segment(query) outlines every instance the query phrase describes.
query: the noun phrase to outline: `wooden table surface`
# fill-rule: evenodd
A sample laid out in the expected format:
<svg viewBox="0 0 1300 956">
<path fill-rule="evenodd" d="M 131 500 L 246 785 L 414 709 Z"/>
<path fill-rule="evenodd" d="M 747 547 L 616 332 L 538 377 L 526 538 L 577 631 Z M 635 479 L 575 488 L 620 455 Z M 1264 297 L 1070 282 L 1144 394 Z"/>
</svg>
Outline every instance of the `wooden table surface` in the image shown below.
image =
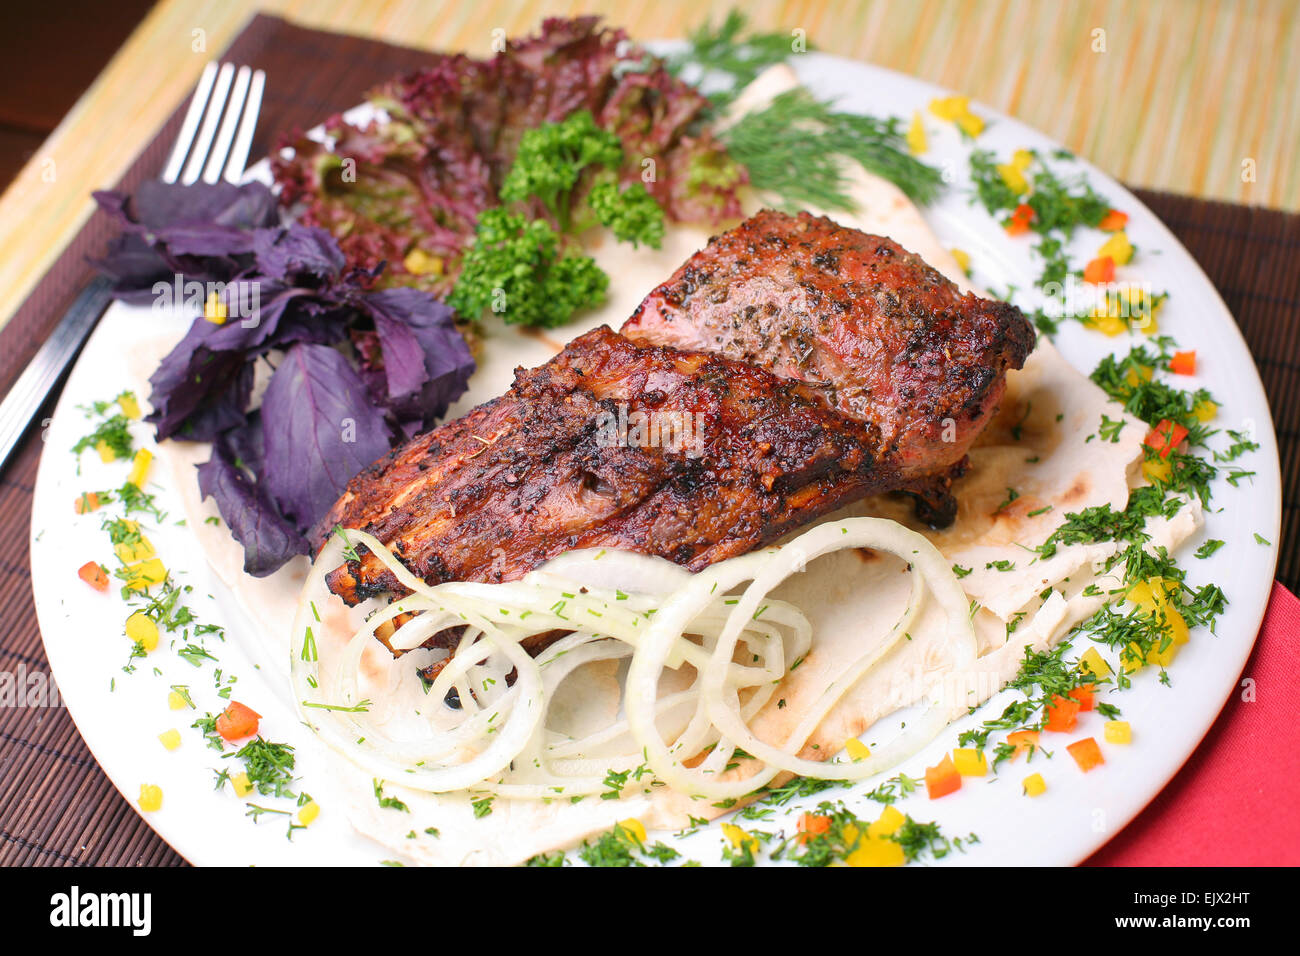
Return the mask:
<svg viewBox="0 0 1300 956">
<path fill-rule="evenodd" d="M 1077 0 L 803 0 L 743 3 L 755 28 L 805 32 L 812 47 L 909 73 L 972 96 L 1039 128 L 1125 183 L 1231 201 L 1300 211 L 1300 4 L 1293 0 Z M 256 10 L 274 12 L 307 25 L 485 56 L 498 27 L 510 35 L 531 31 L 543 16 L 599 12 L 640 39 L 677 37 L 706 19 L 716 21 L 734 4 L 729 0 L 664 0 L 634 5 L 598 0 L 462 0 L 161 0 L 0 199 L 0 324 L 6 321 L 90 213 L 89 191 L 111 186 L 194 85 L 202 66 L 221 51 Z"/>
</svg>

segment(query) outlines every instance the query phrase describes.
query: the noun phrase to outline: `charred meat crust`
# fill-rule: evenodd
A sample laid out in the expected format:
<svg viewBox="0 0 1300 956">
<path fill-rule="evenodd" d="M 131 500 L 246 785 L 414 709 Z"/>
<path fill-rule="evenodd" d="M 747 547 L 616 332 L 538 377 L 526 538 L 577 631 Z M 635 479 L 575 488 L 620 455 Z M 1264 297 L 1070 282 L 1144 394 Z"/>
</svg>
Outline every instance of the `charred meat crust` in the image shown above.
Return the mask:
<svg viewBox="0 0 1300 956">
<path fill-rule="evenodd" d="M 754 549 L 840 506 L 872 493 L 897 490 L 914 495 L 921 519 L 941 526 L 957 513 L 951 490 L 971 443 L 997 410 L 1009 369 L 1021 367 L 1034 343 L 1034 329 L 1014 306 L 969 295 L 891 240 L 840 227 L 829 219 L 765 211 L 712 241 L 647 297 L 619 334 L 603 327 L 576 339 L 549 364 L 519 371 L 509 393 L 401 446 L 359 474 L 319 528 L 361 528 L 381 539 L 414 575 L 430 582 L 514 580 L 564 550 L 591 547 L 624 548 L 661 556 L 692 569 Z M 349 603 L 404 589 L 373 555 L 364 554 L 327 575 L 329 587 Z M 637 414 L 675 422 L 700 439 L 698 448 L 637 439 L 630 425 Z"/>
<path fill-rule="evenodd" d="M 727 233 L 715 237 L 643 301 L 621 331 L 633 341 L 708 351 L 764 367 L 780 377 L 814 384 L 819 401 L 854 419 L 875 424 L 905 476 L 918 478 L 942 472 L 960 461 L 994 412 L 1003 393 L 1007 369 L 1021 368 L 1035 341 L 1034 328 L 1014 306 L 961 293 L 951 281 L 889 239 L 841 227 L 829 219 L 800 212 L 796 217 L 766 209 Z"/>
<path fill-rule="evenodd" d="M 565 550 L 592 547 L 626 548 L 660 556 L 693 569 L 754 549 L 825 513 L 866 494 L 898 487 L 901 479 L 882 461 L 879 429 L 824 408 L 797 383 L 782 380 L 763 369 L 715 355 L 636 345 L 604 326 L 575 340 L 556 359 L 534 370 L 518 370 L 511 391 L 454 422 L 409 442 L 355 478 L 325 524 L 365 530 L 384 541 L 415 575 L 432 583 L 450 580 L 495 582 L 514 579 Z M 363 554 L 328 575 L 329 588 L 350 603 L 403 588 L 373 555 Z M 658 438 L 631 433 L 639 413 L 662 430 Z M 681 429 L 664 437 L 665 422 Z"/>
</svg>

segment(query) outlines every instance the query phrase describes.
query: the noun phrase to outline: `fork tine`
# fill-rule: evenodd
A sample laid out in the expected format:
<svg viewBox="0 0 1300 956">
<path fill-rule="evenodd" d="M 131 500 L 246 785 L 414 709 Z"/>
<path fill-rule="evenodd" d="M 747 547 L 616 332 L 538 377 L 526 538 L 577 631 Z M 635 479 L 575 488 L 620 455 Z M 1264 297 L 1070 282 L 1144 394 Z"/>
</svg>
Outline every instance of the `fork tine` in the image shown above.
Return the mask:
<svg viewBox="0 0 1300 956">
<path fill-rule="evenodd" d="M 179 176 L 186 156 L 193 141 L 218 69 L 217 61 L 210 61 L 204 68 L 192 98 L 175 145 L 161 176 L 162 181 L 173 184 Z"/>
<path fill-rule="evenodd" d="M 219 132 L 212 146 L 202 178 L 207 183 L 216 183 L 220 177 L 234 136 L 249 85 L 251 70 L 246 64 L 237 72 Z"/>
<path fill-rule="evenodd" d="M 258 119 L 265 83 L 265 72 L 258 69 L 252 76 L 251 84 L 243 114 L 242 122 L 225 171 L 225 180 L 236 184 L 242 179 Z"/>
<path fill-rule="evenodd" d="M 225 63 L 220 68 L 208 106 L 197 138 L 181 179 L 182 184 L 189 185 L 197 182 L 223 110 L 234 70 L 233 64 Z"/>
</svg>

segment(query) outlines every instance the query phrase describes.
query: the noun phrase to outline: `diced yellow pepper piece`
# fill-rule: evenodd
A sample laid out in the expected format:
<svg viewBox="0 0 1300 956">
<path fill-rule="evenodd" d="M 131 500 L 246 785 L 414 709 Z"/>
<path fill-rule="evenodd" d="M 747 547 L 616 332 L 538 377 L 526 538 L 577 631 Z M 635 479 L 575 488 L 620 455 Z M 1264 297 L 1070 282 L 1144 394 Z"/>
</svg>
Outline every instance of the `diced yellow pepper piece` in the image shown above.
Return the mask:
<svg viewBox="0 0 1300 956">
<path fill-rule="evenodd" d="M 1123 670 L 1126 674 L 1135 672 L 1145 666 L 1147 662 L 1144 658 L 1142 652 L 1140 645 L 1136 642 L 1130 642 L 1121 656 L 1121 665 Z"/>
<path fill-rule="evenodd" d="M 314 801 L 309 801 L 298 810 L 298 823 L 302 826 L 310 826 L 313 821 L 319 816 L 321 807 Z"/>
<path fill-rule="evenodd" d="M 1034 160 L 1034 153 L 1030 150 L 1021 148 L 1015 151 L 1012 156 L 1011 161 L 1011 165 L 1022 171 L 1027 170 Z"/>
<path fill-rule="evenodd" d="M 900 828 L 906 821 L 906 816 L 892 806 L 887 806 L 876 821 L 870 824 L 867 831 L 869 838 L 882 838 L 890 836 Z"/>
<path fill-rule="evenodd" d="M 870 751 L 868 747 L 857 738 L 850 738 L 846 744 L 846 750 L 850 758 L 855 761 L 861 760 L 870 757 Z"/>
<path fill-rule="evenodd" d="M 129 588 L 137 590 L 146 589 L 151 586 L 165 581 L 167 577 L 167 572 L 165 567 L 159 559 L 155 558 L 128 566 L 130 573 L 125 582 Z"/>
<path fill-rule="evenodd" d="M 132 564 L 156 557 L 156 552 L 148 538 L 140 535 L 135 541 L 125 541 L 114 545 L 114 551 L 118 558 L 125 564 Z"/>
<path fill-rule="evenodd" d="M 431 255 L 418 247 L 414 247 L 406 255 L 403 260 L 403 264 L 407 272 L 417 276 L 432 275 L 442 275 L 444 268 L 444 260 L 440 257 Z"/>
<path fill-rule="evenodd" d="M 250 794 L 254 789 L 249 777 L 245 771 L 231 777 L 230 781 L 236 795 L 242 798 Z"/>
<path fill-rule="evenodd" d="M 892 839 L 869 837 L 859 843 L 858 847 L 846 856 L 845 861 L 849 867 L 889 867 L 900 866 L 905 863 L 905 856 L 901 845 Z"/>
<path fill-rule="evenodd" d="M 1173 607 L 1164 607 L 1164 611 L 1166 619 L 1166 628 L 1170 633 L 1175 645 L 1181 645 L 1187 643 L 1189 639 L 1189 632 L 1185 620 L 1180 611 Z"/>
<path fill-rule="evenodd" d="M 1157 605 L 1153 596 L 1151 583 L 1147 580 L 1141 580 L 1134 584 L 1126 594 L 1126 600 L 1146 610 L 1152 610 Z"/>
<path fill-rule="evenodd" d="M 1112 234 L 1098 251 L 1097 258 L 1109 256 L 1116 265 L 1126 265 L 1131 261 L 1134 249 L 1125 232 L 1120 231 Z"/>
<path fill-rule="evenodd" d="M 146 479 L 153 459 L 152 453 L 145 449 L 139 449 L 133 459 L 132 468 L 127 479 L 128 483 L 138 488 L 143 488 Z"/>
<path fill-rule="evenodd" d="M 1157 663 L 1162 667 L 1169 667 L 1178 655 L 1178 650 L 1182 645 L 1187 644 L 1187 622 L 1175 607 L 1162 607 L 1161 611 L 1165 616 L 1165 631 L 1169 637 L 1169 642 L 1163 650 L 1160 645 L 1166 642 L 1162 641 L 1147 651 L 1147 663 Z"/>
<path fill-rule="evenodd" d="M 1153 305 L 1145 290 L 1139 287 L 1131 286 L 1124 290 L 1124 298 L 1132 326 L 1149 335 L 1158 333 L 1158 316 L 1165 303 L 1166 299 L 1162 298 Z"/>
<path fill-rule="evenodd" d="M 1157 316 L 1166 299 L 1161 299 L 1153 305 L 1145 290 L 1135 285 L 1107 291 L 1104 303 L 1100 304 L 1085 321 L 1086 324 L 1112 335 L 1117 335 L 1131 327 L 1150 335 L 1158 331 Z M 1139 375 L 1145 381 L 1150 381 L 1150 371 L 1143 365 L 1140 372 L 1131 368 L 1126 377 L 1128 384 L 1135 387 L 1139 382 Z"/>
<path fill-rule="evenodd" d="M 216 325 L 223 325 L 227 318 L 227 310 L 226 306 L 217 293 L 212 291 L 205 302 L 204 319 Z"/>
<path fill-rule="evenodd" d="M 1026 777 L 1023 781 L 1023 787 L 1025 795 L 1032 797 L 1038 796 L 1045 792 L 1046 786 L 1044 779 L 1040 773 L 1036 773 Z"/>
<path fill-rule="evenodd" d="M 180 710 L 189 706 L 184 697 L 179 693 L 175 691 L 170 691 L 167 698 L 168 707 L 172 710 Z"/>
<path fill-rule="evenodd" d="M 1085 320 L 1084 324 L 1106 335 L 1113 337 L 1124 333 L 1128 328 L 1126 320 L 1117 314 L 1095 312 Z"/>
<path fill-rule="evenodd" d="M 141 418 L 141 411 L 137 400 L 133 393 L 125 392 L 117 397 L 117 403 L 123 415 L 129 419 L 135 420 Z"/>
<path fill-rule="evenodd" d="M 1172 462 L 1158 459 L 1144 461 L 1142 465 L 1142 471 L 1150 482 L 1168 482 L 1172 472 Z"/>
<path fill-rule="evenodd" d="M 1125 721 L 1109 721 L 1104 725 L 1103 732 L 1105 741 L 1114 744 L 1130 744 L 1132 738 L 1131 725 Z"/>
<path fill-rule="evenodd" d="M 955 121 L 959 128 L 972 138 L 978 137 L 985 127 L 984 119 L 975 114 L 968 111 L 957 117 Z"/>
<path fill-rule="evenodd" d="M 1112 674 L 1112 670 L 1108 664 L 1095 648 L 1089 648 L 1080 658 L 1081 664 L 1098 679 L 1104 679 Z"/>
<path fill-rule="evenodd" d="M 1171 639 L 1162 651 L 1161 647 L 1162 641 L 1147 650 L 1147 662 L 1163 667 L 1168 667 L 1174 662 L 1174 658 L 1178 656 L 1178 644 Z"/>
<path fill-rule="evenodd" d="M 932 114 L 943 120 L 954 121 L 963 114 L 969 111 L 969 97 L 963 96 L 952 96 L 943 98 L 937 98 L 930 101 L 929 108 Z"/>
<path fill-rule="evenodd" d="M 1189 634 L 1185 619 L 1169 598 L 1179 590 L 1179 582 L 1158 577 L 1154 577 L 1133 584 L 1126 596 L 1128 601 L 1148 612 L 1157 612 L 1163 616 L 1166 630 L 1172 642 L 1164 651 L 1155 646 L 1148 651 L 1147 662 L 1167 666 L 1173 660 L 1177 647 L 1188 642 Z"/>
<path fill-rule="evenodd" d="M 169 751 L 174 751 L 181 745 L 181 736 L 178 730 L 173 728 L 166 731 L 159 735 L 159 742 Z"/>
<path fill-rule="evenodd" d="M 958 748 L 953 750 L 953 763 L 958 773 L 964 776 L 983 776 L 987 774 L 988 766 L 985 754 L 976 748 Z"/>
<path fill-rule="evenodd" d="M 157 625 L 152 619 L 142 612 L 138 611 L 130 615 L 126 621 L 125 632 L 128 639 L 141 645 L 146 652 L 151 652 L 157 648 L 159 641 L 159 633 Z"/>
<path fill-rule="evenodd" d="M 743 846 L 748 846 L 751 853 L 756 853 L 759 848 L 759 842 L 757 838 L 749 834 L 738 826 L 728 823 L 723 823 L 722 828 L 724 835 L 730 842 L 734 848 L 739 849 Z"/>
<path fill-rule="evenodd" d="M 1130 368 L 1126 374 L 1125 381 L 1130 387 L 1135 388 L 1141 384 L 1152 380 L 1154 371 L 1150 366 L 1138 365 Z"/>
<path fill-rule="evenodd" d="M 142 811 L 149 812 L 157 811 L 161 808 L 163 800 L 163 792 L 159 786 L 148 784 L 142 784 L 140 789 L 139 806 Z"/>
<path fill-rule="evenodd" d="M 1009 164 L 997 164 L 996 169 L 1006 186 L 1018 197 L 1029 191 L 1029 183 L 1022 170 L 1015 165 Z"/>
<path fill-rule="evenodd" d="M 961 269 L 963 273 L 969 276 L 971 262 L 970 255 L 965 251 L 959 248 L 952 248 L 950 252 L 953 258 Z"/>
<path fill-rule="evenodd" d="M 969 105 L 969 97 L 963 96 L 952 96 L 930 100 L 929 108 L 932 114 L 941 119 L 954 122 L 968 135 L 973 138 L 979 135 L 984 129 L 984 121 L 978 116 L 970 112 Z"/>
<path fill-rule="evenodd" d="M 619 822 L 618 826 L 625 830 L 636 838 L 640 842 L 644 844 L 647 838 L 647 834 L 644 826 L 638 818 L 628 818 Z"/>
<path fill-rule="evenodd" d="M 916 155 L 924 154 L 928 149 L 928 140 L 920 112 L 915 111 L 912 120 L 906 135 L 906 139 L 910 152 Z"/>
<path fill-rule="evenodd" d="M 116 454 L 114 450 L 105 440 L 101 439 L 96 443 L 95 448 L 104 463 L 110 463 L 116 460 Z"/>
<path fill-rule="evenodd" d="M 1205 399 L 1195 403 L 1192 409 L 1192 413 L 1200 422 L 1207 422 L 1213 419 L 1217 415 L 1218 407 L 1216 403 L 1207 399 Z"/>
<path fill-rule="evenodd" d="M 1180 583 L 1175 579 L 1167 579 L 1157 576 L 1153 576 L 1135 584 L 1129 593 L 1149 603 L 1151 607 L 1165 607 L 1169 605 L 1171 597 L 1178 594 L 1181 588 Z M 1145 584 L 1145 590 L 1139 589 Z"/>
</svg>

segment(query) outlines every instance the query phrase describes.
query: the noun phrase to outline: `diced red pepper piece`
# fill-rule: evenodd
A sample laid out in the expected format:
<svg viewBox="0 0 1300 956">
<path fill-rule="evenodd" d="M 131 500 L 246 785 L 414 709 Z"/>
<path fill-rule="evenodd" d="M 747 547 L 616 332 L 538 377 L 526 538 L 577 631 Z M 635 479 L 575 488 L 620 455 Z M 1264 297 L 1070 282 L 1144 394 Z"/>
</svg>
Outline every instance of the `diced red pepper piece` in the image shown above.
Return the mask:
<svg viewBox="0 0 1300 956">
<path fill-rule="evenodd" d="M 1169 367 L 1172 372 L 1184 375 L 1194 375 L 1196 372 L 1196 352 L 1193 350 L 1189 351 L 1175 352 L 1170 361 Z"/>
<path fill-rule="evenodd" d="M 92 561 L 83 565 L 78 571 L 78 576 L 95 590 L 102 592 L 107 592 L 109 585 L 108 577 L 101 565 L 96 562 Z"/>
<path fill-rule="evenodd" d="M 801 816 L 798 822 L 799 842 L 804 844 L 811 837 L 829 832 L 831 821 L 829 817 L 805 812 Z"/>
<path fill-rule="evenodd" d="M 1110 256 L 1103 256 L 1089 261 L 1084 269 L 1083 278 L 1085 282 L 1096 284 L 1103 284 L 1113 282 L 1115 278 L 1115 262 Z"/>
<path fill-rule="evenodd" d="M 1144 444 L 1156 452 L 1161 459 L 1168 459 L 1170 452 L 1187 437 L 1189 433 L 1187 428 L 1180 424 L 1163 418 L 1153 430 L 1149 432 L 1144 440 Z"/>
<path fill-rule="evenodd" d="M 1008 235 L 1020 235 L 1028 232 L 1035 213 L 1031 206 L 1022 203 L 1017 206 L 1005 227 Z"/>
<path fill-rule="evenodd" d="M 1083 685 L 1072 689 L 1067 695 L 1078 702 L 1080 711 L 1084 712 L 1093 710 L 1095 705 L 1095 692 L 1093 687 L 1089 685 Z"/>
<path fill-rule="evenodd" d="M 929 799 L 936 799 L 961 789 L 962 779 L 951 759 L 950 755 L 945 754 L 943 760 L 935 766 L 926 769 L 925 781 Z"/>
<path fill-rule="evenodd" d="M 1110 209 L 1099 223 L 1098 228 L 1103 231 L 1113 232 L 1124 230 L 1128 222 L 1128 214 L 1114 209 Z"/>
<path fill-rule="evenodd" d="M 231 702 L 225 710 L 216 718 L 215 727 L 218 734 L 227 741 L 234 741 L 257 734 L 261 715 L 239 702 Z"/>
<path fill-rule="evenodd" d="M 1045 730 L 1055 732 L 1071 732 L 1075 729 L 1077 722 L 1077 716 L 1080 710 L 1080 702 L 1071 698 L 1055 695 L 1046 708 L 1046 717 Z"/>
<path fill-rule="evenodd" d="M 1066 748 L 1084 773 L 1104 763 L 1103 757 L 1095 738 L 1088 737 L 1071 744 Z"/>
<path fill-rule="evenodd" d="M 1009 734 L 1006 742 L 1015 748 L 1015 752 L 1012 756 L 1013 759 L 1031 748 L 1037 748 L 1039 744 L 1039 730 L 1019 730 Z"/>
</svg>

